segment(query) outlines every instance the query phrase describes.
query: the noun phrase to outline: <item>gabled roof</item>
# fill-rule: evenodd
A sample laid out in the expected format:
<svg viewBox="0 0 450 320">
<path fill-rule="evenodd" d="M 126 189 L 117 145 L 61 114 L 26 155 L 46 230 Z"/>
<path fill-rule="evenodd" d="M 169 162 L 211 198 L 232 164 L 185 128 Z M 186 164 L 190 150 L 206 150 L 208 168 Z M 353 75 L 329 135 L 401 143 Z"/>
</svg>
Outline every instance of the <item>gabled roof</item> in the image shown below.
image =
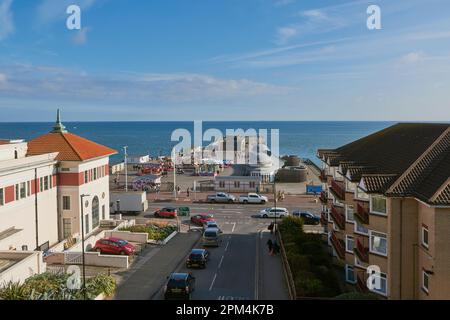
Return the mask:
<svg viewBox="0 0 450 320">
<path fill-rule="evenodd" d="M 83 161 L 111 155 L 118 153 L 116 151 L 108 147 L 96 143 L 73 134 L 69 133 L 49 133 L 28 142 L 28 151 L 27 155 L 37 155 L 46 153 L 57 152 L 59 153 L 56 159 L 60 161 Z"/>
<path fill-rule="evenodd" d="M 422 124 L 408 123 L 395 125 L 333 150 L 319 150 L 318 155 L 326 160 L 329 165 L 336 166 L 340 164 L 348 171 L 353 181 L 360 176 L 362 184 L 366 187 L 368 193 L 382 193 L 389 196 L 404 197 L 414 197 L 431 204 L 439 204 L 450 205 L 450 198 L 448 194 L 448 180 L 450 176 L 450 124 L 436 124 L 426 123 Z"/>
</svg>

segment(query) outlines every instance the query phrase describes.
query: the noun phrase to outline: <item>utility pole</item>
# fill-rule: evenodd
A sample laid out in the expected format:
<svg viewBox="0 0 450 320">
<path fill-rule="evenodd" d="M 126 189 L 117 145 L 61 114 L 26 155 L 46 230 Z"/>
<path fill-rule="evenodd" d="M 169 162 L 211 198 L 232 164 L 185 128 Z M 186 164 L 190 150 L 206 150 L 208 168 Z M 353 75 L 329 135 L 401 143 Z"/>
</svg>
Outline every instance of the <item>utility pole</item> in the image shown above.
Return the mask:
<svg viewBox="0 0 450 320">
<path fill-rule="evenodd" d="M 128 192 L 128 184 L 127 167 L 127 150 L 128 146 L 125 146 L 123 147 L 124 151 L 124 158 L 125 174 L 125 191 Z"/>
<path fill-rule="evenodd" d="M 274 206 L 275 210 L 274 221 L 274 233 L 276 236 L 277 226 L 277 200 L 276 185 L 276 181 L 274 176 L 274 181 L 273 185 L 274 191 Z"/>
<path fill-rule="evenodd" d="M 174 149 L 172 153 L 173 172 L 173 185 L 174 199 L 177 200 L 176 180 L 176 171 L 175 156 L 176 154 Z"/>
<path fill-rule="evenodd" d="M 84 239 L 85 234 L 84 229 L 84 204 L 83 199 L 84 197 L 88 197 L 90 195 L 85 194 L 81 194 L 83 195 L 80 195 L 81 201 L 81 227 L 82 247 L 82 259 L 83 279 L 83 292 L 84 300 L 86 300 L 86 279 L 85 260 L 85 246 L 84 242 L 85 238 Z"/>
</svg>

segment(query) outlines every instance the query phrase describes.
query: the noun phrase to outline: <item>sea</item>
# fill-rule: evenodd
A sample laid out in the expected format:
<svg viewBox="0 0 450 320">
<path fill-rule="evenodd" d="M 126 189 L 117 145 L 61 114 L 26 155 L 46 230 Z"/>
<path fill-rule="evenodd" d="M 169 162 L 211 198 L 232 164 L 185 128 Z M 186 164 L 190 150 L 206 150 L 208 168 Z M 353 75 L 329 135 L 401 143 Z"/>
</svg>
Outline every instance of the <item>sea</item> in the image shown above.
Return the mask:
<svg viewBox="0 0 450 320">
<path fill-rule="evenodd" d="M 218 129 L 225 134 L 227 129 L 241 129 L 245 130 L 252 129 L 258 130 L 267 128 L 270 138 L 270 130 L 279 129 L 279 147 L 281 155 L 296 155 L 302 158 L 308 158 L 317 164 L 321 164 L 316 155 L 317 149 L 324 148 L 336 148 L 392 125 L 394 122 L 323 121 L 248 121 L 230 122 L 202 122 L 203 131 L 212 128 Z M 124 158 L 123 147 L 128 146 L 128 155 L 141 155 L 148 154 L 152 156 L 169 155 L 172 148 L 179 141 L 171 141 L 172 132 L 177 129 L 186 129 L 193 135 L 194 122 L 185 122 L 153 121 L 151 122 L 63 122 L 68 131 L 112 148 L 119 152 L 110 159 L 112 163 L 119 162 Z M 26 122 L 28 123 L 0 123 L 0 139 L 21 139 L 30 140 L 48 132 L 52 129 L 54 123 L 46 123 L 42 122 L 36 123 Z M 209 143 L 205 140 L 204 145 Z"/>
</svg>

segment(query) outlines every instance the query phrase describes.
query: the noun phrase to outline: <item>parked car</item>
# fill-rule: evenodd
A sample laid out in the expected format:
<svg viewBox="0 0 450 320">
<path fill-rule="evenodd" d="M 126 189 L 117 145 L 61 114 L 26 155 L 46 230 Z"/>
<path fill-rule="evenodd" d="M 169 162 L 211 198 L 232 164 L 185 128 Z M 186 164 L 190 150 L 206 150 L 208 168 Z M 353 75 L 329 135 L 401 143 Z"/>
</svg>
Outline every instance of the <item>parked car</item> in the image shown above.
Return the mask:
<svg viewBox="0 0 450 320">
<path fill-rule="evenodd" d="M 204 230 L 206 230 L 208 228 L 217 228 L 221 234 L 222 232 L 222 231 L 219 227 L 216 221 L 212 220 L 213 221 L 207 221 L 204 225 Z"/>
<path fill-rule="evenodd" d="M 285 208 L 278 207 L 276 208 L 268 208 L 264 209 L 259 212 L 258 216 L 264 218 L 279 217 L 281 218 L 289 215 L 289 213 L 287 209 Z"/>
<path fill-rule="evenodd" d="M 320 216 L 316 214 L 312 213 L 308 211 L 303 211 L 297 210 L 292 213 L 293 216 L 301 218 L 306 225 L 318 225 L 320 222 Z"/>
<path fill-rule="evenodd" d="M 208 195 L 207 198 L 207 202 L 214 203 L 232 203 L 236 201 L 236 198 L 232 195 L 228 194 L 224 192 L 219 192 L 214 195 Z"/>
<path fill-rule="evenodd" d="M 186 267 L 189 268 L 195 267 L 206 268 L 207 263 L 209 259 L 209 254 L 208 250 L 204 249 L 193 249 L 188 257 L 186 261 Z"/>
<path fill-rule="evenodd" d="M 206 228 L 203 234 L 202 241 L 202 245 L 205 246 L 213 246 L 217 247 L 219 246 L 221 242 L 220 233 L 219 229 L 215 228 Z"/>
<path fill-rule="evenodd" d="M 246 195 L 241 195 L 239 198 L 239 202 L 242 203 L 246 204 L 250 203 L 261 204 L 266 204 L 264 203 L 268 202 L 268 198 L 266 196 L 262 196 L 258 194 L 254 193 L 249 193 Z"/>
<path fill-rule="evenodd" d="M 197 225 L 204 226 L 207 222 L 212 221 L 214 221 L 213 215 L 209 214 L 198 214 L 191 217 L 191 221 L 192 223 Z"/>
<path fill-rule="evenodd" d="M 118 238 L 110 237 L 108 238 L 104 238 L 97 241 L 93 249 L 93 250 L 98 252 L 102 254 L 123 255 L 131 255 L 135 252 L 135 248 L 132 244 L 125 240 L 120 239 Z"/>
<path fill-rule="evenodd" d="M 164 207 L 166 208 L 158 209 L 154 212 L 154 216 L 158 218 L 176 218 L 177 216 L 177 209 L 174 207 Z"/>
<path fill-rule="evenodd" d="M 173 273 L 168 277 L 168 281 L 164 289 L 164 297 L 166 300 L 175 298 L 187 300 L 190 300 L 192 293 L 195 289 L 195 277 L 193 277 L 191 273 Z"/>
</svg>

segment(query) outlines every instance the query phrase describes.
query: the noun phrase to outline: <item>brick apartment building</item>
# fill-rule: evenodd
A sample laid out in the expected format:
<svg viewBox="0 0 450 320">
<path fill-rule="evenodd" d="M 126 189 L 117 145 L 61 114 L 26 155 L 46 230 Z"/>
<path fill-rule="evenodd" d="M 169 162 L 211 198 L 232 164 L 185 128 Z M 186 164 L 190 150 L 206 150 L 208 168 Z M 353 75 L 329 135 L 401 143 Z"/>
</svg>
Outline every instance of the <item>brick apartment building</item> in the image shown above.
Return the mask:
<svg viewBox="0 0 450 320">
<path fill-rule="evenodd" d="M 450 124 L 405 124 L 395 125 L 334 150 L 318 150 L 318 156 L 323 162 L 322 180 L 326 187 L 320 198 L 323 204 L 322 223 L 327 231 L 330 250 L 344 270 L 347 283 L 362 292 L 372 291 L 388 299 L 450 299 Z M 379 285 L 371 288 L 367 270 L 368 266 L 376 266 L 380 269 Z"/>
</svg>

